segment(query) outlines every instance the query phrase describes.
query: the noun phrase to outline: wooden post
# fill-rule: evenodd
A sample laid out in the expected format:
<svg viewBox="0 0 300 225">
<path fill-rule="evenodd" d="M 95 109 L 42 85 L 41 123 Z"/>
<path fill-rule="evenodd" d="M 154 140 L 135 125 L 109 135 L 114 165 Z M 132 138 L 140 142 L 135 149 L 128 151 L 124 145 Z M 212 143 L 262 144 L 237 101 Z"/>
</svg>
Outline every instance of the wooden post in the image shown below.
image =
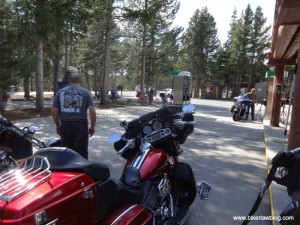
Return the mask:
<svg viewBox="0 0 300 225">
<path fill-rule="evenodd" d="M 267 120 L 271 120 L 273 105 L 274 97 L 275 87 L 274 89 L 275 83 L 275 77 L 269 77 L 268 80 L 268 90 L 267 101 L 266 112 L 265 119 Z"/>
<path fill-rule="evenodd" d="M 282 103 L 282 92 L 276 90 L 276 86 L 275 85 L 274 101 L 272 113 L 271 122 L 272 127 L 273 126 L 279 126 L 280 116 L 281 107 Z M 284 66 L 282 65 L 275 67 L 275 84 L 278 85 L 283 85 L 284 71 Z"/>
<path fill-rule="evenodd" d="M 300 68 L 298 64 L 295 78 L 294 83 L 294 91 L 291 118 L 289 135 L 288 142 L 288 150 L 292 150 L 298 147 L 300 147 L 300 106 L 299 102 L 300 100 Z M 299 62 L 300 58 L 300 48 L 298 51 L 298 55 L 297 62 Z"/>
</svg>

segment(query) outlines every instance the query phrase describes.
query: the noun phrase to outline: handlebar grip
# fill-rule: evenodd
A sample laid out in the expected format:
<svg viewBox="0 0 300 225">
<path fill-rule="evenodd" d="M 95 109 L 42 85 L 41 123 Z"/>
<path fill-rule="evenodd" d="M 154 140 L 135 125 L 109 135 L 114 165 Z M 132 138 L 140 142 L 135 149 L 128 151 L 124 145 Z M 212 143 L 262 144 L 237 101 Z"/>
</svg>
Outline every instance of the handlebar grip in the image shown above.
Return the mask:
<svg viewBox="0 0 300 225">
<path fill-rule="evenodd" d="M 128 139 L 126 145 L 121 149 L 116 153 L 120 155 L 121 155 L 131 146 L 134 141 L 133 139 Z"/>
<path fill-rule="evenodd" d="M 187 121 L 179 120 L 175 120 L 175 125 L 181 127 L 185 125 L 195 125 L 195 121 Z"/>
</svg>

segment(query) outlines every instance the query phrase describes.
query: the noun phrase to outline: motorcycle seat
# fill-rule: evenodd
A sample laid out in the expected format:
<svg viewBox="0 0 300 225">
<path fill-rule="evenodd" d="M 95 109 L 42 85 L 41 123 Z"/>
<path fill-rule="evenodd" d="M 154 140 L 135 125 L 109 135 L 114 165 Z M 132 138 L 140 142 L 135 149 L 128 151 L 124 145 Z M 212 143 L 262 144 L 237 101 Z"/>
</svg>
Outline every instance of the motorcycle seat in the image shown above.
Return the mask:
<svg viewBox="0 0 300 225">
<path fill-rule="evenodd" d="M 84 158 L 79 154 L 73 150 L 69 148 L 63 147 L 51 147 L 47 148 L 41 149 L 34 154 L 36 156 L 46 157 L 49 162 L 51 171 L 62 171 L 79 172 L 83 172 L 87 174 L 95 181 L 102 181 L 107 180 L 110 176 L 110 171 L 108 167 L 104 164 L 96 162 L 90 161 Z"/>
<path fill-rule="evenodd" d="M 112 213 L 118 209 L 126 204 L 139 204 L 143 200 L 144 194 L 142 188 L 134 188 L 126 185 L 119 180 L 113 178 L 109 178 L 98 186 L 97 203 L 97 220 L 101 220 L 105 214 L 106 216 L 108 212 Z"/>
</svg>

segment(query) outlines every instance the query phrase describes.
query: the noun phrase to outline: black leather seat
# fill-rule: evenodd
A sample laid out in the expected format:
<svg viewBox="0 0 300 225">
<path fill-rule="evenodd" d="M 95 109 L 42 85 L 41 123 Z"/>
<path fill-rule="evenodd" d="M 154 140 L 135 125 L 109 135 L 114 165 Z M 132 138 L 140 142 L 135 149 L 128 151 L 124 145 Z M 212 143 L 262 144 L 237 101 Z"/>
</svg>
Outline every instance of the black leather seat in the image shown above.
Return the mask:
<svg viewBox="0 0 300 225">
<path fill-rule="evenodd" d="M 39 156 L 46 157 L 50 164 L 50 171 L 63 171 L 82 172 L 87 173 L 93 180 L 98 181 L 104 181 L 110 177 L 110 171 L 108 167 L 104 164 L 96 162 L 90 161 L 84 158 L 79 154 L 73 150 L 69 148 L 63 147 L 54 147 L 50 148 L 45 148 L 38 151 L 33 156 Z"/>
</svg>

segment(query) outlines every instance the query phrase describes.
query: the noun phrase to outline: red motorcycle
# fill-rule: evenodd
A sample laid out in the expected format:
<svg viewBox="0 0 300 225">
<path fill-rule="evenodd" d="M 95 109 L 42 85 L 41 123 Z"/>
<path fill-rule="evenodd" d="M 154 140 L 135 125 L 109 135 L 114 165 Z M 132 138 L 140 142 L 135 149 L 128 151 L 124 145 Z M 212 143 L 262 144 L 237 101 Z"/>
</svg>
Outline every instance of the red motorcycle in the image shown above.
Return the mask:
<svg viewBox="0 0 300 225">
<path fill-rule="evenodd" d="M 142 105 L 146 105 L 150 103 L 149 102 L 148 95 L 143 92 L 137 92 L 136 97 L 139 99 L 136 101 Z"/>
<path fill-rule="evenodd" d="M 1 213 L 0 224 L 21 225 L 92 225 L 96 224 L 111 225 L 183 224 L 187 218 L 189 206 L 193 203 L 197 192 L 196 183 L 192 169 L 187 163 L 179 162 L 178 157 L 184 151 L 179 147 L 194 130 L 193 113 L 194 105 L 183 106 L 183 112 L 177 113 L 172 113 L 169 108 L 163 108 L 127 123 L 124 121 L 120 124 L 125 128 L 125 132 L 122 136 L 118 135 L 112 135 L 109 140 L 114 143 L 115 148 L 121 156 L 127 160 L 120 179 L 111 178 L 108 166 L 98 162 L 88 161 L 71 149 L 59 147 L 47 148 L 37 151 L 33 157 L 28 158 L 22 162 L 17 170 L 7 172 L 0 177 L 0 207 Z"/>
</svg>

